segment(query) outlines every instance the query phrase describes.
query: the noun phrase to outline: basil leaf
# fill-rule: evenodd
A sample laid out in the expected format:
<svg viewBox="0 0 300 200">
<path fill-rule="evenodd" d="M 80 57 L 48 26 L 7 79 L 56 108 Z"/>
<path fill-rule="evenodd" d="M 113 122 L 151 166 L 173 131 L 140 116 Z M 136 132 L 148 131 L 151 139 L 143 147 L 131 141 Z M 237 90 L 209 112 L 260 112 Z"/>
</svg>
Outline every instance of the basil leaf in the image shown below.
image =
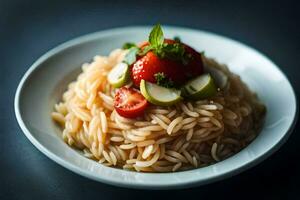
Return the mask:
<svg viewBox="0 0 300 200">
<path fill-rule="evenodd" d="M 187 52 L 186 51 L 185 46 L 180 42 L 180 38 L 176 36 L 175 38 L 174 36 L 175 43 L 170 44 L 168 43 L 164 43 L 164 37 L 162 29 L 159 23 L 153 27 L 153 28 L 149 36 L 149 45 L 145 47 L 139 52 L 138 51 L 138 55 L 142 56 L 146 54 L 147 52 L 151 51 L 157 55 L 160 59 L 164 59 L 164 58 L 172 60 L 181 62 L 183 65 L 187 65 L 190 61 L 192 58 L 193 60 L 192 55 Z"/>
<path fill-rule="evenodd" d="M 122 49 L 130 49 L 132 47 L 136 47 L 136 44 L 134 43 L 128 42 L 124 44 L 123 43 Z"/>
<path fill-rule="evenodd" d="M 161 28 L 160 24 L 158 24 L 154 26 L 149 36 L 149 42 L 151 45 L 152 46 L 156 48 L 162 46 L 164 42 L 164 37 L 163 32 Z"/>
<path fill-rule="evenodd" d="M 139 48 L 137 47 L 131 47 L 128 52 L 125 56 L 123 62 L 129 65 L 132 65 L 136 60 L 136 56 L 139 50 Z"/>
</svg>

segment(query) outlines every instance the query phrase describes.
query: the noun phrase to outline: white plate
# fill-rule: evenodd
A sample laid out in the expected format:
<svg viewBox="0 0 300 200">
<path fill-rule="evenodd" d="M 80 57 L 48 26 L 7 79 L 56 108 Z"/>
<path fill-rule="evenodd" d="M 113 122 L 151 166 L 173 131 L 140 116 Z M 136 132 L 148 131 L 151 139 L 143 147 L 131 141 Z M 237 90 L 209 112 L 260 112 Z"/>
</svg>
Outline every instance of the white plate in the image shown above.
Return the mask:
<svg viewBox="0 0 300 200">
<path fill-rule="evenodd" d="M 106 55 L 112 50 L 119 47 L 125 42 L 131 41 L 135 42 L 147 39 L 151 27 L 125 27 L 94 33 L 69 41 L 46 53 L 31 66 L 22 79 L 18 87 L 15 98 L 15 113 L 20 126 L 27 137 L 40 151 L 59 164 L 83 176 L 109 184 L 134 188 L 157 189 L 187 187 L 204 184 L 231 176 L 238 173 L 263 160 L 277 149 L 287 138 L 294 124 L 296 116 L 296 98 L 292 87 L 286 77 L 273 62 L 257 51 L 247 46 L 233 40 L 207 32 L 183 28 L 171 27 L 163 27 L 165 35 L 170 38 L 178 36 L 186 43 L 200 51 L 204 51 L 207 56 L 215 58 L 221 63 L 227 64 L 232 71 L 239 74 L 242 78 L 267 106 L 266 122 L 261 133 L 252 143 L 239 153 L 219 163 L 203 168 L 188 171 L 172 173 L 139 173 L 106 167 L 84 157 L 80 153 L 66 145 L 61 138 L 61 131 L 53 122 L 50 116 L 54 103 L 59 100 L 68 83 L 75 78 L 82 63 L 90 61 L 95 54 Z"/>
</svg>

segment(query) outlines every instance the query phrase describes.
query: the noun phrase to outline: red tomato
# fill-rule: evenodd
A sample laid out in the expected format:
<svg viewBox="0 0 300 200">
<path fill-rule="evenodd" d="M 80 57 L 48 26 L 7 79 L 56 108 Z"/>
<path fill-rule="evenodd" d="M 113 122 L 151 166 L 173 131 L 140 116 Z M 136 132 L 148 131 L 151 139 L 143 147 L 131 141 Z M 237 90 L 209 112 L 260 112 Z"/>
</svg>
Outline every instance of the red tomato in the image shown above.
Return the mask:
<svg viewBox="0 0 300 200">
<path fill-rule="evenodd" d="M 144 113 L 145 108 L 146 108 L 148 103 L 147 101 L 138 90 L 132 88 L 122 87 L 116 91 L 114 102 L 114 107 L 118 113 L 120 115 L 127 118 L 134 118 L 140 116 Z"/>
<path fill-rule="evenodd" d="M 131 70 L 131 77 L 133 81 L 134 84 L 138 87 L 139 87 L 140 81 L 143 79 L 150 82 L 155 83 L 156 83 L 156 80 L 154 75 L 157 73 L 163 73 L 169 78 L 176 83 L 180 84 L 184 82 L 185 81 L 185 77 L 183 76 L 185 68 L 178 62 L 165 59 L 161 59 L 157 57 L 154 53 L 150 51 L 144 56 L 134 63 Z"/>
<path fill-rule="evenodd" d="M 181 62 L 165 59 L 159 59 L 154 53 L 150 51 L 144 56 L 140 58 L 132 65 L 131 72 L 131 77 L 135 85 L 139 88 L 140 81 L 143 79 L 150 82 L 155 83 L 156 81 L 154 75 L 157 73 L 163 73 L 177 85 L 181 85 L 182 84 L 191 78 L 195 77 L 203 73 L 203 64 L 202 60 L 201 55 L 192 48 L 184 44 L 185 49 L 188 53 L 192 55 L 192 59 L 187 65 L 183 65 Z M 147 42 L 143 42 L 138 45 L 142 48 L 150 44 Z M 165 39 L 165 43 L 169 43 L 170 44 L 175 43 L 175 40 Z"/>
</svg>

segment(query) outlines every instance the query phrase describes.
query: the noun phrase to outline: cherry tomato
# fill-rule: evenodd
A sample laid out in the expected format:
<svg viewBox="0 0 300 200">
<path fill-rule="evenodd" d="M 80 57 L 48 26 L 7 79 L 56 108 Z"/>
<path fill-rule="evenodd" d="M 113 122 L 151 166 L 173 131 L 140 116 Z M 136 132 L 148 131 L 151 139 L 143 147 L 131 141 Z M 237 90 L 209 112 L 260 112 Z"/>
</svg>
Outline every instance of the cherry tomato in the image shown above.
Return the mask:
<svg viewBox="0 0 300 200">
<path fill-rule="evenodd" d="M 116 91 L 114 102 L 114 107 L 119 115 L 120 115 L 127 118 L 135 118 L 139 116 L 143 115 L 144 111 L 149 103 L 147 101 L 138 90 L 132 88 L 122 87 Z"/>
<path fill-rule="evenodd" d="M 131 78 L 135 86 L 139 88 L 140 81 L 143 79 L 150 82 L 155 83 L 156 81 L 154 76 L 158 73 L 163 73 L 168 78 L 178 85 L 181 85 L 191 78 L 201 75 L 203 72 L 203 64 L 202 60 L 201 55 L 192 48 L 185 44 L 183 44 L 185 48 L 186 52 L 190 54 L 192 58 L 190 62 L 186 65 L 184 65 L 180 62 L 166 59 L 161 59 L 156 56 L 152 51 L 150 51 L 142 57 L 138 57 L 137 61 L 132 65 L 131 70 Z M 146 41 L 139 44 L 139 47 L 143 49 L 150 43 Z M 175 43 L 175 40 L 165 39 L 165 43 L 171 44 Z"/>
</svg>

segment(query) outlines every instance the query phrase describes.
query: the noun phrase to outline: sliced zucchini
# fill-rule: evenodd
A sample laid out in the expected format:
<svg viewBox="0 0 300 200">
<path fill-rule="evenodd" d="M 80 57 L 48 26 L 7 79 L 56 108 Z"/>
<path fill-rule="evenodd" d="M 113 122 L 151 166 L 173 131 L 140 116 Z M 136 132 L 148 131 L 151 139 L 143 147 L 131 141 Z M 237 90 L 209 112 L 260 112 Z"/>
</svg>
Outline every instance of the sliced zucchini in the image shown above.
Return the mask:
<svg viewBox="0 0 300 200">
<path fill-rule="evenodd" d="M 112 69 L 108 75 L 108 81 L 113 87 L 117 88 L 121 87 L 127 83 L 130 77 L 129 70 L 129 66 L 125 63 L 119 63 Z"/>
<path fill-rule="evenodd" d="M 182 100 L 182 98 L 180 95 L 180 91 L 178 90 L 162 87 L 152 83 L 148 82 L 144 80 L 141 80 L 140 86 L 140 90 L 142 94 L 150 103 L 161 106 L 168 106 L 173 105 Z"/>
<path fill-rule="evenodd" d="M 216 94 L 217 90 L 213 79 L 210 74 L 203 74 L 191 80 L 185 84 L 182 88 L 182 94 L 187 98 L 194 99 L 192 100 L 204 99 L 212 96 Z"/>
</svg>

